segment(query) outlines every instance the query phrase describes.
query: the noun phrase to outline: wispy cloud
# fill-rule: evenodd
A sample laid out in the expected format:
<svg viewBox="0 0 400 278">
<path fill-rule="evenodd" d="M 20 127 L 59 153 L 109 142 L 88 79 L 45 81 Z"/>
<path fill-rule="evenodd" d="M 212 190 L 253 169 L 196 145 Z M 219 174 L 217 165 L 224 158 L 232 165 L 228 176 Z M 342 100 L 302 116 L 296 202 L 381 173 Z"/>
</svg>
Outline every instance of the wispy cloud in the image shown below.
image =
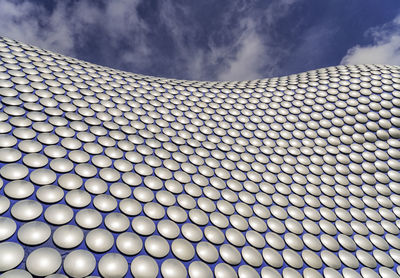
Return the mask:
<svg viewBox="0 0 400 278">
<path fill-rule="evenodd" d="M 269 3 L 266 8 L 255 12 L 254 1 L 246 1 L 232 2 L 226 8 L 216 29 L 207 30 L 206 41 L 199 45 L 196 42 L 196 35 L 201 31 L 195 23 L 187 24 L 193 16 L 190 10 L 172 1 L 164 1 L 160 14 L 161 18 L 171 34 L 176 48 L 180 54 L 178 62 L 186 71 L 189 78 L 220 80 L 247 80 L 274 75 L 274 69 L 285 54 L 286 50 L 277 45 L 272 37 L 277 21 L 287 15 L 293 5 L 300 0 L 276 0 Z"/>
<path fill-rule="evenodd" d="M 259 78 L 270 77 L 276 73 L 275 69 L 279 62 L 284 58 L 287 53 L 285 49 L 277 45 L 274 39 L 274 31 L 278 20 L 287 15 L 293 5 L 299 2 L 298 0 L 280 0 L 270 2 L 266 9 L 258 14 L 241 19 L 240 24 L 235 31 L 236 37 L 233 50 L 234 55 L 231 59 L 227 59 L 225 65 L 218 75 L 218 80 L 247 80 Z"/>
<path fill-rule="evenodd" d="M 136 62 L 141 63 L 146 55 L 149 55 L 149 48 L 143 35 L 148 31 L 148 27 L 140 18 L 137 13 L 137 7 L 141 0 L 130 1 L 126 0 L 97 2 L 85 0 L 76 2 L 58 1 L 53 9 L 48 9 L 42 4 L 27 0 L 20 1 L 0 0 L 0 29 L 2 35 L 64 54 L 74 56 L 78 55 L 77 50 L 80 46 L 84 46 L 93 37 L 95 32 L 100 32 L 102 37 L 108 42 L 97 46 L 97 50 L 106 57 L 102 60 L 118 59 L 124 63 Z M 118 57 L 111 57 L 116 53 Z"/>
<path fill-rule="evenodd" d="M 285 50 L 275 43 L 273 36 L 277 21 L 288 13 L 293 4 L 302 0 L 276 0 L 261 5 L 255 1 L 233 1 L 218 11 L 218 16 L 212 18 L 213 22 L 205 22 L 203 16 L 199 10 L 206 11 L 200 4 L 190 4 L 179 1 L 161 1 L 153 6 L 144 0 L 58 1 L 51 8 L 33 0 L 0 0 L 0 35 L 15 39 L 57 52 L 82 59 L 88 59 L 101 64 L 135 72 L 190 79 L 217 80 L 246 80 L 273 75 L 273 70 L 285 54 Z M 143 5 L 150 16 L 143 15 Z"/>
<path fill-rule="evenodd" d="M 71 30 L 66 23 L 66 17 L 65 10 L 59 5 L 54 11 L 50 13 L 43 7 L 27 1 L 17 2 L 6 0 L 0 0 L 0 23 L 2 34 L 3 34 L 12 38 L 40 46 L 46 47 L 53 50 L 63 52 L 68 54 L 72 54 L 74 45 L 71 39 L 72 35 Z M 43 32 L 43 26 L 47 26 L 46 32 Z"/>
<path fill-rule="evenodd" d="M 256 79 L 268 73 L 261 72 L 261 67 L 266 63 L 271 63 L 272 60 L 268 50 L 262 39 L 261 35 L 257 33 L 254 21 L 250 19 L 242 21 L 242 29 L 235 44 L 237 45 L 237 50 L 233 58 L 226 61 L 226 66 L 218 75 L 218 79 L 223 80 L 243 80 Z"/>
<path fill-rule="evenodd" d="M 369 45 L 357 45 L 348 50 L 346 56 L 342 58 L 341 64 L 383 64 L 400 65 L 400 14 L 393 21 L 380 26 L 369 29 L 365 35 L 373 39 L 373 43 Z"/>
</svg>

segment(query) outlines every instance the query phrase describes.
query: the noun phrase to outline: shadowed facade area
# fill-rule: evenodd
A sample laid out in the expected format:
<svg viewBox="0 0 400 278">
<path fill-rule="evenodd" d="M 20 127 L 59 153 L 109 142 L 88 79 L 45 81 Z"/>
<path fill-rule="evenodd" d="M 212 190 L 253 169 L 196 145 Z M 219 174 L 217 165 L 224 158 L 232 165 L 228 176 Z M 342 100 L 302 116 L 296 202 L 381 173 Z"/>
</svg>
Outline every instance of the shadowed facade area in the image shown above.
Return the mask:
<svg viewBox="0 0 400 278">
<path fill-rule="evenodd" d="M 331 67 L 288 76 L 235 82 L 214 82 L 168 79 L 125 72 L 81 61 L 5 38 L 0 39 L 0 277 L 138 277 L 190 278 L 211 277 L 314 278 L 399 277 L 400 269 L 400 150 L 400 67 L 385 65 L 355 65 Z"/>
</svg>

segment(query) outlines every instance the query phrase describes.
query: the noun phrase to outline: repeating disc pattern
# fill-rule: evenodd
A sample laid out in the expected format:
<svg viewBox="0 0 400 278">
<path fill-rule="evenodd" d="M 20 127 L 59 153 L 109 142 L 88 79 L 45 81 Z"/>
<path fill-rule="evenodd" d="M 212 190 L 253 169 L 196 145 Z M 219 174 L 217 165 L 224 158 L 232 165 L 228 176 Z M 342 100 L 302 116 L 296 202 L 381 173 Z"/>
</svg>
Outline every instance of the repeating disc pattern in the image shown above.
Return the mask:
<svg viewBox="0 0 400 278">
<path fill-rule="evenodd" d="M 233 82 L 188 81 L 153 77 L 130 73 L 92 64 L 3 38 L 0 46 L 0 277 L 193 277 L 263 277 L 392 278 L 400 275 L 400 67 L 379 65 L 342 66 L 325 68 L 285 77 Z"/>
</svg>

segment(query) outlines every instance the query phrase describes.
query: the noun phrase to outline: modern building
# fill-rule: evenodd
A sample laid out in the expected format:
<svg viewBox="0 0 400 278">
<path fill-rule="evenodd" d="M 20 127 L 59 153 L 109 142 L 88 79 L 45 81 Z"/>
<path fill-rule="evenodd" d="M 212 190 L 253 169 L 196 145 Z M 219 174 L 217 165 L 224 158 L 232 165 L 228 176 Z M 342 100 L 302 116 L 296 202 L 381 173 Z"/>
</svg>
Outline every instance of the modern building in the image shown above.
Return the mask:
<svg viewBox="0 0 400 278">
<path fill-rule="evenodd" d="M 224 278 L 241 277 L 286 278 L 343 277 L 347 278 L 400 277 L 400 66 L 362 65 L 330 67 L 288 76 L 249 81 L 213 82 L 179 80 L 139 75 L 92 64 L 8 39 L 1 38 L 0 46 L 0 277 L 96 277 L 211 277 Z"/>
</svg>

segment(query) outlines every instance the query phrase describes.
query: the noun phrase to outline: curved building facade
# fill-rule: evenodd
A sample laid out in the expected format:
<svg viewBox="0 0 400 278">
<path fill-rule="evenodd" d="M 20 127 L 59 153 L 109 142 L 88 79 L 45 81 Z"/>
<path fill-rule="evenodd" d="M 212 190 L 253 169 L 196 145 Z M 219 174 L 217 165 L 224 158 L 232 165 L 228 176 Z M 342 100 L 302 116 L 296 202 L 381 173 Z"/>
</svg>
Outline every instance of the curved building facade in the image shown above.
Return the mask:
<svg viewBox="0 0 400 278">
<path fill-rule="evenodd" d="M 265 278 L 364 277 L 399 277 L 400 269 L 400 66 L 364 65 L 331 67 L 283 77 L 233 82 L 211 82 L 168 79 L 134 74 L 96 65 L 3 38 L 0 46 L 0 277 L 169 277 Z"/>
</svg>

